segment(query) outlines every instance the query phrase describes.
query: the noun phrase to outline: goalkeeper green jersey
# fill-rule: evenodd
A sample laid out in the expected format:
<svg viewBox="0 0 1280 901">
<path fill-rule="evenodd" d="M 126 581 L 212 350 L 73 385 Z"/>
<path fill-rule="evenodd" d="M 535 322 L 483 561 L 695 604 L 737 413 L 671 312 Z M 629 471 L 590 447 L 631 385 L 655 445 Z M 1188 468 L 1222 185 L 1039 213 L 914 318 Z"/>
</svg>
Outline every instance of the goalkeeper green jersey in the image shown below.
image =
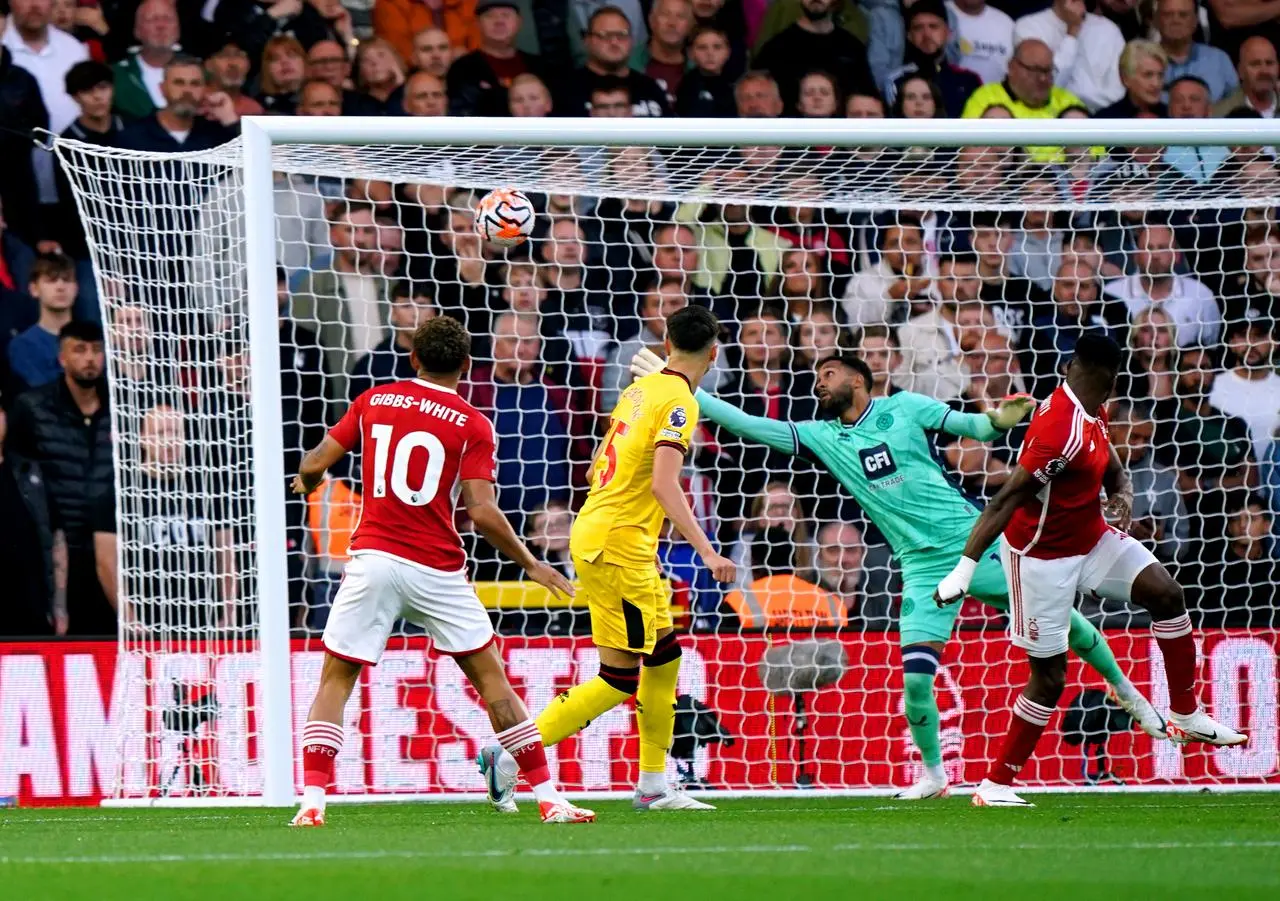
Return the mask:
<svg viewBox="0 0 1280 901">
<path fill-rule="evenodd" d="M 848 490 L 884 536 L 897 557 L 913 551 L 962 546 L 980 511 L 947 476 L 935 454 L 931 433 L 941 431 L 987 442 L 1001 433 L 985 414 L 963 414 L 934 399 L 907 391 L 873 399 L 856 422 L 849 425 L 838 419 L 788 423 L 750 415 L 700 389 L 696 394 L 703 416 L 739 436 L 820 464 Z"/>
</svg>

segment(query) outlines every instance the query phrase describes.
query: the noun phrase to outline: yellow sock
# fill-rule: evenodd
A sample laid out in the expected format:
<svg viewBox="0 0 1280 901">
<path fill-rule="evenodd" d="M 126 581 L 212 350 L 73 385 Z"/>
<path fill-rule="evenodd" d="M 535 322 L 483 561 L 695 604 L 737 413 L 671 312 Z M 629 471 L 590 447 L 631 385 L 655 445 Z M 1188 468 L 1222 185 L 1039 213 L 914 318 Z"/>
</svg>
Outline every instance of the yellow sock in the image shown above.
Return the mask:
<svg viewBox="0 0 1280 901">
<path fill-rule="evenodd" d="M 580 731 L 601 714 L 617 706 L 635 693 L 639 677 L 639 667 L 632 669 L 619 669 L 602 665 L 600 675 L 563 693 L 538 715 L 536 722 L 544 746 L 552 746 Z"/>
<path fill-rule="evenodd" d="M 668 636 L 669 640 L 660 642 L 642 669 L 636 701 L 638 727 L 640 742 L 639 765 L 641 773 L 665 773 L 667 752 L 670 748 L 673 736 L 680 651 L 672 636 Z"/>
</svg>

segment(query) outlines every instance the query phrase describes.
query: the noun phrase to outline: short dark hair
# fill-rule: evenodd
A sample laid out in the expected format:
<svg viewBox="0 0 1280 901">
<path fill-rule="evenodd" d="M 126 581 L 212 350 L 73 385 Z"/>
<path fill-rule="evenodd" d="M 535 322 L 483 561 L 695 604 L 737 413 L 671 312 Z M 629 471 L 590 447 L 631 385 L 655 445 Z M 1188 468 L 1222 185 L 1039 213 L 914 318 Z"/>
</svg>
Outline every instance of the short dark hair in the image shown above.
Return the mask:
<svg viewBox="0 0 1280 901">
<path fill-rule="evenodd" d="M 1211 98 L 1213 93 L 1211 88 L 1207 82 L 1202 78 L 1191 74 L 1186 74 L 1178 77 L 1170 81 L 1166 86 L 1166 90 L 1170 90 L 1179 83 L 1186 81 L 1193 82 L 1203 88 Z"/>
<path fill-rule="evenodd" d="M 622 9 L 614 5 L 604 5 L 595 10 L 589 17 L 583 34 L 588 33 L 592 30 L 597 19 L 603 15 L 612 14 L 619 16 L 626 20 L 628 24 L 628 32 L 631 34 L 632 30 L 630 19 Z"/>
<path fill-rule="evenodd" d="M 452 375 L 460 372 L 470 356 L 471 336 L 460 322 L 450 317 L 441 316 L 428 321 L 417 328 L 413 336 L 413 351 L 422 370 L 432 375 Z"/>
<path fill-rule="evenodd" d="M 831 363 L 839 364 L 851 370 L 863 377 L 865 385 L 869 388 L 873 385 L 874 379 L 871 369 L 865 361 L 855 353 L 847 351 L 836 351 L 819 361 L 815 371 Z"/>
<path fill-rule="evenodd" d="M 178 53 L 163 67 L 165 75 L 171 69 L 181 67 L 194 67 L 203 70 L 204 66 L 203 60 L 196 56 L 190 54 Z"/>
<path fill-rule="evenodd" d="M 590 90 L 589 98 L 600 94 L 611 93 L 625 93 L 630 101 L 632 92 L 629 83 L 621 76 L 606 75 L 595 78 Z"/>
<path fill-rule="evenodd" d="M 102 84 L 112 84 L 114 80 L 112 69 L 104 63 L 92 60 L 84 60 L 71 67 L 67 72 L 64 79 L 64 86 L 67 94 L 73 96 L 93 89 Z"/>
<path fill-rule="evenodd" d="M 39 253 L 34 262 L 30 272 L 29 281 L 33 283 L 46 279 L 75 280 L 76 276 L 76 270 L 74 261 L 64 253 L 59 252 Z"/>
<path fill-rule="evenodd" d="M 896 333 L 894 329 L 886 325 L 873 324 L 863 327 L 859 335 L 858 340 L 859 346 L 869 338 L 879 338 L 885 340 L 891 347 L 899 348 L 900 346 Z"/>
<path fill-rule="evenodd" d="M 675 349 L 683 352 L 696 353 L 707 350 L 719 337 L 720 323 L 714 314 L 706 307 L 691 304 L 672 314 L 666 321 L 667 335 Z"/>
<path fill-rule="evenodd" d="M 1085 333 L 1076 343 L 1073 360 L 1089 368 L 1104 370 L 1113 373 L 1118 371 L 1121 365 L 1123 352 L 1119 344 L 1108 336 L 1095 333 Z"/>
<path fill-rule="evenodd" d="M 941 255 L 938 260 L 939 266 L 943 263 L 950 263 L 951 265 L 962 264 L 968 264 L 976 266 L 980 263 L 977 253 L 969 250 L 961 250 Z"/>
<path fill-rule="evenodd" d="M 94 343 L 100 343 L 104 341 L 104 334 L 101 324 L 90 320 L 74 320 L 61 327 L 58 336 L 60 343 L 69 340 L 75 340 Z"/>
<path fill-rule="evenodd" d="M 393 283 L 390 295 L 392 299 L 406 299 L 416 297 L 426 297 L 435 300 L 435 292 L 431 283 L 424 280 L 415 281 L 407 279 L 400 279 Z"/>
</svg>

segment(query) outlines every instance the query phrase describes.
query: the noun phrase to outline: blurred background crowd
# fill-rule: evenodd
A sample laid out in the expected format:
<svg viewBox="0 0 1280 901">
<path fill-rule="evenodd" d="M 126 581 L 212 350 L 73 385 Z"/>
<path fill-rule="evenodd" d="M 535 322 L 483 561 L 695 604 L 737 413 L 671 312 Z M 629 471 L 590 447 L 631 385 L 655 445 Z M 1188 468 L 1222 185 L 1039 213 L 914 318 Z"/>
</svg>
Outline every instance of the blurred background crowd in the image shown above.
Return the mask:
<svg viewBox="0 0 1280 901">
<path fill-rule="evenodd" d="M 1280 624 L 1280 553 L 1272 537 L 1280 490 L 1280 377 L 1274 368 L 1280 268 L 1274 147 L 1024 147 L 925 151 L 746 148 L 716 158 L 715 183 L 805 198 L 827 177 L 894 174 L 900 195 L 937 197 L 936 205 L 876 214 L 823 203 L 748 204 L 540 194 L 535 238 L 511 253 L 487 245 L 473 232 L 474 191 L 450 185 L 277 174 L 278 282 L 286 473 L 363 389 L 413 374 L 407 358 L 413 328 L 433 315 L 456 315 L 472 330 L 474 363 L 462 392 L 498 426 L 500 503 L 537 550 L 571 574 L 567 537 L 593 452 L 639 348 L 662 345 L 664 317 L 688 303 L 708 304 L 724 322 L 726 351 L 704 385 L 758 416 L 814 418 L 813 363 L 835 348 L 858 350 L 873 369 L 876 395 L 911 389 L 977 411 L 1016 391 L 1047 397 L 1081 333 L 1105 331 L 1129 349 L 1111 432 L 1137 488 L 1133 531 L 1177 572 L 1202 625 Z M 247 626 L 245 505 L 248 501 L 247 360 L 243 342 L 203 342 L 215 304 L 174 285 L 201 284 L 199 261 L 176 275 L 162 239 L 146 249 L 157 290 L 136 279 L 94 281 L 81 213 L 55 156 L 31 143 L 33 129 L 129 151 L 201 151 L 234 139 L 242 115 L 924 118 L 1271 118 L 1277 110 L 1277 0 L 1052 0 L 864 0 L 277 0 L 0 0 L 0 200 L 1 570 L 0 635 L 113 635 L 119 627 L 159 633 Z M 720 589 L 674 535 L 660 553 L 689 629 L 893 628 L 899 595 L 895 569 L 882 537 L 828 475 L 703 425 L 686 471 L 688 494 L 709 532 L 742 561 L 742 585 Z M 322 629 L 358 509 L 358 481 L 348 469 L 289 506 L 290 601 L 296 629 Z M 545 151 L 536 165 L 570 183 L 657 184 L 681 159 L 646 149 Z M 977 503 L 1007 479 L 1021 432 L 991 446 L 940 436 L 938 460 Z M 504 630 L 564 634 L 586 626 L 577 610 L 508 607 L 494 612 Z M 204 189 L 175 178 L 167 203 L 190 208 L 190 231 L 229 242 L 237 236 L 201 219 Z M 474 546 L 476 580 L 518 579 L 487 547 Z M 1135 615 L 1084 602 L 1106 625 L 1130 625 Z M 990 204 L 985 212 L 947 212 L 947 196 Z M 1161 212 L 1137 201 L 1206 198 Z M 104 328 L 112 341 L 112 393 L 106 387 Z M 134 500 L 117 523 L 117 479 Z M 1000 626 L 975 606 L 964 625 Z"/>
</svg>

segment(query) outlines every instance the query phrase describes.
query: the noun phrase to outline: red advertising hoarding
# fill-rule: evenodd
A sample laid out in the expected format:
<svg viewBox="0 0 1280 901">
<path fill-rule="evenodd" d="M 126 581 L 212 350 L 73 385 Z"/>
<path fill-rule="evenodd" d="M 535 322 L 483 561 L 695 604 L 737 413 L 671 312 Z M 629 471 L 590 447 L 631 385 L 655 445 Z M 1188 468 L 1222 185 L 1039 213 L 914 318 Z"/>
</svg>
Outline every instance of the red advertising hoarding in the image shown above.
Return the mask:
<svg viewBox="0 0 1280 901">
<path fill-rule="evenodd" d="M 115 643 L 0 643 L 0 797 L 15 796 L 22 805 L 95 804 L 104 797 L 155 796 L 159 785 L 172 796 L 253 794 L 261 789 L 254 711 L 256 655 L 194 651 L 148 656 L 119 656 Z M 799 758 L 794 701 L 769 694 L 761 684 L 760 661 L 773 642 L 763 636 L 686 636 L 680 691 L 709 706 L 733 743 L 701 746 L 687 765 L 710 786 L 728 789 L 795 787 L 802 772 L 818 788 L 880 788 L 911 783 L 918 769 L 902 710 L 897 635 L 842 636 L 849 666 L 842 680 L 807 697 L 803 761 Z M 358 694 L 348 708 L 347 743 L 337 762 L 337 793 L 384 795 L 483 791 L 473 760 L 478 746 L 493 739 L 485 712 L 452 661 L 430 652 L 418 639 L 404 639 L 387 651 L 381 665 L 363 674 Z M 1276 661 L 1280 641 L 1272 631 L 1220 630 L 1202 633 L 1201 698 L 1213 714 L 1252 733 L 1247 748 L 1184 751 L 1131 732 L 1114 735 L 1105 743 L 1111 772 L 1129 784 L 1213 784 L 1279 782 Z M 950 644 L 938 682 L 945 761 L 954 781 L 979 780 L 1007 727 L 1009 707 L 1027 671 L 1002 634 L 977 632 Z M 610 712 L 551 752 L 553 770 L 568 789 L 628 789 L 635 776 L 636 743 L 632 710 L 626 707 Z M 501 642 L 512 681 L 535 712 L 572 684 L 594 674 L 598 661 L 588 638 L 507 638 Z M 1024 775 L 1026 783 L 1082 784 L 1085 753 L 1061 740 L 1059 715 Z M 1119 632 L 1108 636 L 1119 660 L 1160 709 L 1165 706 L 1160 656 L 1148 634 Z M 324 654 L 312 645 L 293 643 L 295 738 L 299 733 Z M 1097 676 L 1074 661 L 1064 707 L 1084 688 L 1102 686 Z"/>
</svg>

